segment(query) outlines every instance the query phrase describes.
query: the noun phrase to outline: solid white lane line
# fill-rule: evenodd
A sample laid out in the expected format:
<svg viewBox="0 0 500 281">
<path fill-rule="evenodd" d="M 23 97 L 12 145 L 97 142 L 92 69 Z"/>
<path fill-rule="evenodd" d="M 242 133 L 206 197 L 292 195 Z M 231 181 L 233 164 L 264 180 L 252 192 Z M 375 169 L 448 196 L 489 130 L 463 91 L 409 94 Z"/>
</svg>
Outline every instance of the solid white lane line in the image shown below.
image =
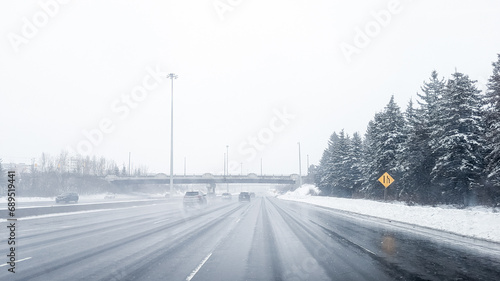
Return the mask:
<svg viewBox="0 0 500 281">
<path fill-rule="evenodd" d="M 27 257 L 29 258 L 25 258 L 20 260 L 15 261 L 16 263 L 27 260 L 31 259 L 33 257 Z M 0 267 L 2 267 L 8 265 L 7 263 L 0 265 Z"/>
<path fill-rule="evenodd" d="M 210 257 L 211 257 L 212 253 L 210 253 L 198 266 L 198 267 L 194 269 L 192 273 L 186 278 L 186 281 L 190 281 L 197 273 Z"/>
</svg>

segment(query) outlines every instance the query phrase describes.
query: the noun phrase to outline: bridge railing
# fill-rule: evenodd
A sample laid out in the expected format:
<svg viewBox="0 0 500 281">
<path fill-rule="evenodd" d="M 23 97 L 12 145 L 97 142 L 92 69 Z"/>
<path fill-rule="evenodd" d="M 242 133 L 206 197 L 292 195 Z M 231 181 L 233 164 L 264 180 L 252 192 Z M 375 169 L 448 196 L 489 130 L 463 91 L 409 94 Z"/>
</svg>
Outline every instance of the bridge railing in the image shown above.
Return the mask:
<svg viewBox="0 0 500 281">
<path fill-rule="evenodd" d="M 216 175 L 212 174 L 194 175 L 185 175 L 174 175 L 174 180 L 179 181 L 190 181 L 199 182 L 212 181 L 214 180 L 220 182 L 222 179 L 225 183 L 226 180 L 232 182 L 240 180 L 243 182 L 262 181 L 294 181 L 294 182 L 298 180 L 298 175 L 294 174 L 290 175 L 258 175 L 254 174 L 244 175 Z M 131 181 L 135 182 L 140 181 L 145 181 L 149 182 L 154 181 L 167 181 L 170 177 L 164 174 L 155 174 L 157 175 L 123 177 L 119 176 L 107 176 L 105 179 L 111 182 L 122 182 Z"/>
<path fill-rule="evenodd" d="M 205 174 L 201 175 L 197 174 L 186 174 L 188 175 L 180 174 L 174 174 L 173 177 L 178 178 L 222 178 L 226 177 L 229 178 L 271 178 L 269 179 L 276 178 L 289 178 L 294 176 L 299 177 L 295 174 L 287 175 L 282 174 L 280 175 L 271 174 L 273 175 L 258 175 L 254 174 L 240 175 L 236 174 L 232 175 L 232 174 L 228 175 L 218 174 Z M 136 176 L 122 176 L 108 175 L 107 178 L 123 179 L 128 178 L 132 179 L 134 178 L 138 179 L 145 178 L 168 178 L 171 176 L 164 174 L 156 174 L 152 175 Z"/>
</svg>

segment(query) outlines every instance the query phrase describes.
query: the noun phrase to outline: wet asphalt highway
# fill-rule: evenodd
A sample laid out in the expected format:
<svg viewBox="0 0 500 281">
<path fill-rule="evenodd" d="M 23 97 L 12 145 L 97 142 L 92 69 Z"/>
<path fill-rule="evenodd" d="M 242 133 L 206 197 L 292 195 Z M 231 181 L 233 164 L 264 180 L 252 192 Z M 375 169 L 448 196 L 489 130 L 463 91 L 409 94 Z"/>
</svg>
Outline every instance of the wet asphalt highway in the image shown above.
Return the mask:
<svg viewBox="0 0 500 281">
<path fill-rule="evenodd" d="M 269 197 L 257 197 L 250 203 L 239 203 L 234 197 L 232 201 L 213 200 L 206 208 L 184 211 L 179 201 L 157 201 L 148 205 L 107 209 L 20 219 L 16 223 L 16 273 L 7 272 L 8 265 L 0 264 L 0 280 L 496 280 L 500 274 L 500 245 L 385 220 L 356 215 L 301 203 L 291 202 Z M 5 239 L 0 245 L 0 252 L 6 261 L 8 246 Z"/>
</svg>

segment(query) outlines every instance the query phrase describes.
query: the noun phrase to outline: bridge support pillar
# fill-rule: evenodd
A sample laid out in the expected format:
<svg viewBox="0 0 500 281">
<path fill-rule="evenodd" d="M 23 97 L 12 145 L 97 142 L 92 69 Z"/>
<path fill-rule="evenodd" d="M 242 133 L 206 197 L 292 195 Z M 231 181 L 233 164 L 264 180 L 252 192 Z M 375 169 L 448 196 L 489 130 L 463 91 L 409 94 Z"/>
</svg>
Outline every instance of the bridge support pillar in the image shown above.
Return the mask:
<svg viewBox="0 0 500 281">
<path fill-rule="evenodd" d="M 207 187 L 209 193 L 215 194 L 216 183 L 214 182 L 210 182 L 208 186 Z"/>
</svg>

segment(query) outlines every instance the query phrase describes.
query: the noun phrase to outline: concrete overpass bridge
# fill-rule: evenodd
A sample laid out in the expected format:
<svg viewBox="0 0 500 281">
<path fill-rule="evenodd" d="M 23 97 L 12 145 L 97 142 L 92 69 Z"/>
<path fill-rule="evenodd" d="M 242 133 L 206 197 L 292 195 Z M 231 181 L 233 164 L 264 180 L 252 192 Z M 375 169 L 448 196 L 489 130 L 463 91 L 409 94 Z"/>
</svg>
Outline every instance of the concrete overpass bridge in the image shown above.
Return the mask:
<svg viewBox="0 0 500 281">
<path fill-rule="evenodd" d="M 265 175 L 259 176 L 255 174 L 241 175 L 215 175 L 207 173 L 202 175 L 173 175 L 173 184 L 205 184 L 210 187 L 211 191 L 214 192 L 217 184 L 232 184 L 236 183 L 241 184 L 296 184 L 299 179 L 299 175 L 295 174 L 278 176 L 274 175 Z M 156 175 L 137 177 L 129 177 L 107 176 L 106 179 L 113 184 L 121 186 L 126 185 L 157 184 L 169 184 L 171 178 L 167 175 L 162 173 Z"/>
</svg>

